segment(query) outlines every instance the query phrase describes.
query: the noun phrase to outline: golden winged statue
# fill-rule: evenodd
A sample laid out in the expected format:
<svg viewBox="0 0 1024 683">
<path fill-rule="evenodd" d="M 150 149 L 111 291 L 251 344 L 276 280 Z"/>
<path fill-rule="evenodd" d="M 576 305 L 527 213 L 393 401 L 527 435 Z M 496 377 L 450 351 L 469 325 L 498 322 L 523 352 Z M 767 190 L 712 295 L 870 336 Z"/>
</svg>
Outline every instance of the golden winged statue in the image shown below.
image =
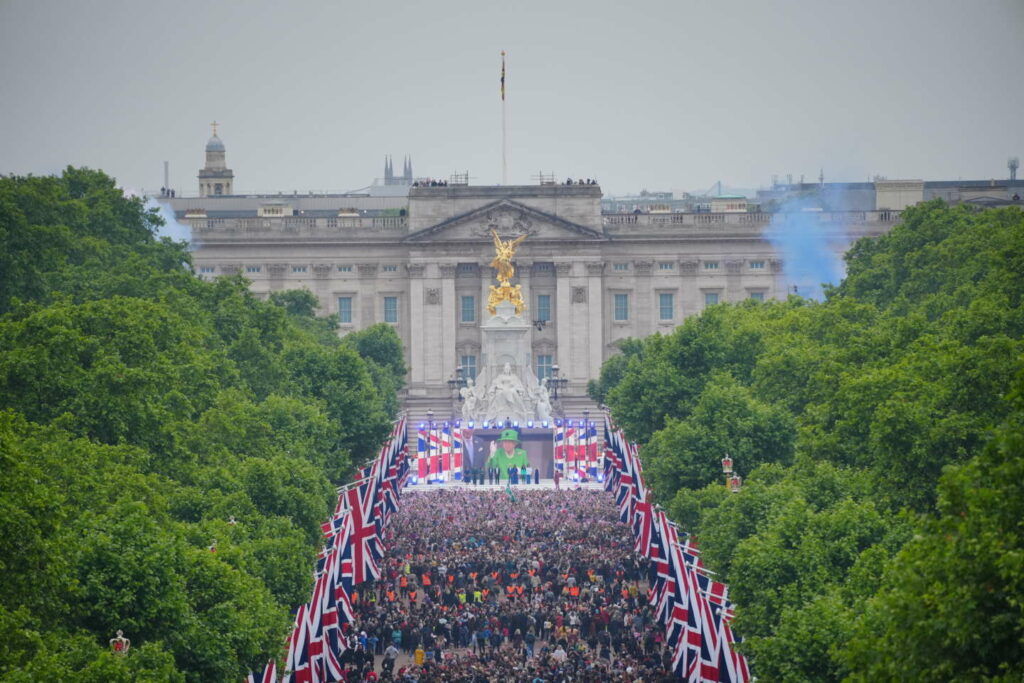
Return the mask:
<svg viewBox="0 0 1024 683">
<path fill-rule="evenodd" d="M 527 235 L 524 234 L 514 239 L 502 241 L 496 231 L 492 229 L 492 234 L 495 247 L 495 257 L 490 265 L 498 271 L 497 280 L 504 285 L 509 283 L 514 273 L 514 268 L 511 261 L 515 253 L 516 247 L 526 239 Z"/>
<path fill-rule="evenodd" d="M 496 306 L 503 301 L 508 301 L 515 305 L 515 309 L 517 316 L 525 310 L 525 304 L 523 300 L 520 285 L 511 286 L 510 281 L 515 272 L 512 260 L 516 249 L 528 236 L 524 234 L 516 238 L 504 241 L 500 238 L 496 231 L 491 229 L 495 247 L 495 256 L 490 265 L 497 270 L 498 286 L 491 286 L 488 301 L 488 310 L 492 315 L 496 315 Z"/>
</svg>

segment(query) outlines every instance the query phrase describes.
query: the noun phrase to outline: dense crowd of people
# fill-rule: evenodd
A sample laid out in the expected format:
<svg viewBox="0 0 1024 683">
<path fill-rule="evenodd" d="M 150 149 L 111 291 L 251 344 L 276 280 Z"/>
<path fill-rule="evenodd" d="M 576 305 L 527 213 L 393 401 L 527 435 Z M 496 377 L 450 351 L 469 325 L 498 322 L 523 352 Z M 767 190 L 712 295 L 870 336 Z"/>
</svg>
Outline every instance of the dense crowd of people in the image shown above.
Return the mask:
<svg viewBox="0 0 1024 683">
<path fill-rule="evenodd" d="M 382 564 L 381 580 L 358 587 L 353 597 L 356 620 L 347 627 L 351 646 L 343 659 L 351 681 L 455 682 L 472 683 L 539 683 L 676 680 L 670 674 L 670 655 L 663 646 L 664 629 L 654 621 L 646 602 L 645 569 L 633 554 L 629 527 L 619 522 L 613 501 L 604 491 L 519 488 L 513 492 L 464 488 L 407 493 L 386 534 L 388 553 Z"/>
</svg>

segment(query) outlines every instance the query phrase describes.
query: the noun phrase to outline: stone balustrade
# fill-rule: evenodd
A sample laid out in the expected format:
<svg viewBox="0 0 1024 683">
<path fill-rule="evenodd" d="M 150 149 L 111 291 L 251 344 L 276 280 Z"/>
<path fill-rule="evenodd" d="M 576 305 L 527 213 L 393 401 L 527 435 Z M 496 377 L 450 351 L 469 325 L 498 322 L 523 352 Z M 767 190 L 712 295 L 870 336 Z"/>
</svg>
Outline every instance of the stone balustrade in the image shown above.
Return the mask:
<svg viewBox="0 0 1024 683">
<path fill-rule="evenodd" d="M 891 224 L 899 220 L 901 211 L 873 211 L 778 213 L 668 213 L 628 214 L 602 214 L 603 227 L 610 234 L 644 231 L 670 231 L 678 229 L 695 228 L 699 229 L 736 227 L 740 229 L 753 227 L 762 228 L 773 224 L 778 225 L 797 217 L 801 220 L 815 220 L 822 225 L 847 224 Z"/>
</svg>

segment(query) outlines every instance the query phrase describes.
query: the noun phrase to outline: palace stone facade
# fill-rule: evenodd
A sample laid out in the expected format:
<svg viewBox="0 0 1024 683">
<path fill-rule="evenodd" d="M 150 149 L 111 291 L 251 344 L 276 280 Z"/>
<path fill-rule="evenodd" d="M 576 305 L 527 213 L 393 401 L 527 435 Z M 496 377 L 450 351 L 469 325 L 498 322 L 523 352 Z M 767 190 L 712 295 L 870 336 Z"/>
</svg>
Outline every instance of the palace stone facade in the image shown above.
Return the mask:
<svg viewBox="0 0 1024 683">
<path fill-rule="evenodd" d="M 528 342 L 533 370 L 543 376 L 556 364 L 569 381 L 568 396 L 580 396 L 622 339 L 666 332 L 713 303 L 786 297 L 790 290 L 785 264 L 768 242 L 773 224 L 785 219 L 781 213 L 601 214 L 599 185 L 478 186 L 411 187 L 403 210 L 359 210 L 344 206 L 355 200 L 338 197 L 336 209 L 300 208 L 305 204 L 324 204 L 329 198 L 250 197 L 247 208 L 229 198 L 209 197 L 178 213 L 193 229 L 195 267 L 204 278 L 242 271 L 257 295 L 306 287 L 318 297 L 322 312 L 340 315 L 342 334 L 380 322 L 394 325 L 407 351 L 410 396 L 446 400 L 452 395 L 447 383 L 460 363 L 471 376 L 480 365 L 481 335 L 489 287 L 494 283 L 492 229 L 504 238 L 528 234 L 516 253 L 516 284 L 521 285 L 531 326 Z M 894 212 L 817 213 L 818 226 L 841 242 L 889 230 L 898 215 Z"/>
<path fill-rule="evenodd" d="M 587 381 L 598 377 L 602 362 L 615 353 L 620 339 L 669 332 L 687 318 L 718 302 L 786 298 L 794 284 L 770 238 L 789 217 L 781 213 L 602 213 L 599 184 L 507 186 L 436 185 L 411 181 L 400 189 L 384 183 L 385 192 L 338 195 L 234 195 L 206 192 L 202 177 L 200 197 L 168 199 L 180 221 L 191 225 L 196 269 L 204 279 L 240 272 L 250 280 L 253 293 L 264 298 L 274 291 L 304 288 L 318 296 L 322 313 L 339 315 L 341 335 L 381 322 L 393 325 L 403 342 L 409 369 L 407 402 L 416 418 L 430 408 L 439 416 L 459 413 L 449 382 L 460 365 L 469 378 L 483 370 L 481 325 L 490 317 L 486 310 L 489 288 L 494 281 L 492 229 L 505 239 L 528 235 L 516 251 L 514 284 L 520 285 L 527 308 L 522 317 L 531 323 L 524 355 L 530 366 L 519 370 L 547 377 L 555 368 L 568 380 L 554 411 L 583 409 Z M 799 217 L 805 225 L 809 219 L 839 252 L 859 236 L 883 234 L 899 219 L 896 211 L 817 212 Z M 207 147 L 207 166 L 228 177 L 222 143 L 212 138 Z"/>
</svg>

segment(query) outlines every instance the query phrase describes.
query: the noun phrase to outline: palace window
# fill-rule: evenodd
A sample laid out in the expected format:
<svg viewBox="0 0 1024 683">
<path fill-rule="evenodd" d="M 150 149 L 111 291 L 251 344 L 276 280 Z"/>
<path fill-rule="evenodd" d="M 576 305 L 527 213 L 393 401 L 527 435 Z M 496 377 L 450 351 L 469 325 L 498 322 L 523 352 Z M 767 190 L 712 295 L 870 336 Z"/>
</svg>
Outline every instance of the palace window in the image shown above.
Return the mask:
<svg viewBox="0 0 1024 683">
<path fill-rule="evenodd" d="M 476 380 L 477 374 L 477 359 L 476 355 L 470 354 L 460 356 L 460 364 L 462 368 L 463 377 L 469 380 Z"/>
<path fill-rule="evenodd" d="M 629 317 L 629 294 L 614 294 L 614 304 L 613 308 L 615 321 L 628 321 Z"/>
<path fill-rule="evenodd" d="M 536 312 L 537 316 L 537 320 L 546 322 L 551 320 L 551 295 L 545 294 L 541 294 L 537 296 Z"/>
<path fill-rule="evenodd" d="M 670 262 L 659 262 L 659 269 L 663 271 L 669 271 L 674 270 L 674 263 Z"/>
<path fill-rule="evenodd" d="M 382 272 L 395 272 L 399 269 L 396 264 L 386 264 L 382 266 Z"/>
<path fill-rule="evenodd" d="M 261 271 L 261 266 L 246 266 L 246 272 L 249 273 L 260 273 Z"/>
<path fill-rule="evenodd" d="M 627 271 L 629 263 L 613 263 L 613 271 Z"/>
<path fill-rule="evenodd" d="M 663 321 L 671 321 L 674 317 L 674 295 L 671 293 L 659 293 L 659 319 Z"/>
<path fill-rule="evenodd" d="M 350 265 L 339 265 L 337 268 L 338 272 L 352 272 L 352 266 Z"/>
<path fill-rule="evenodd" d="M 705 261 L 704 264 L 704 270 L 717 270 L 719 267 L 719 263 L 716 261 Z"/>
<path fill-rule="evenodd" d="M 338 309 L 339 323 L 348 324 L 352 323 L 352 297 L 350 296 L 338 297 Z"/>
<path fill-rule="evenodd" d="M 545 378 L 549 378 L 553 376 L 553 355 L 549 354 L 538 354 L 536 357 L 536 374 L 538 381 L 542 381 Z"/>
<path fill-rule="evenodd" d="M 292 272 L 295 273 L 306 273 L 307 271 L 307 266 L 293 266 L 292 268 Z"/>
<path fill-rule="evenodd" d="M 397 296 L 385 296 L 383 300 L 383 312 L 384 322 L 389 323 L 398 323 L 398 300 Z"/>
<path fill-rule="evenodd" d="M 215 273 L 215 267 L 211 266 L 204 266 L 200 267 L 200 273 L 206 274 L 210 274 Z"/>
<path fill-rule="evenodd" d="M 751 261 L 749 265 L 752 270 L 760 270 L 764 269 L 765 263 L 762 259 L 757 261 Z"/>
<path fill-rule="evenodd" d="M 704 300 L 705 306 L 711 306 L 719 303 L 719 292 L 705 292 L 704 296 Z"/>
<path fill-rule="evenodd" d="M 475 297 L 470 295 L 461 296 L 461 310 L 460 321 L 464 323 L 470 323 L 475 322 L 476 318 Z"/>
<path fill-rule="evenodd" d="M 762 291 L 753 291 L 749 293 L 749 298 L 756 301 L 763 302 L 765 297 L 764 292 Z"/>
</svg>

